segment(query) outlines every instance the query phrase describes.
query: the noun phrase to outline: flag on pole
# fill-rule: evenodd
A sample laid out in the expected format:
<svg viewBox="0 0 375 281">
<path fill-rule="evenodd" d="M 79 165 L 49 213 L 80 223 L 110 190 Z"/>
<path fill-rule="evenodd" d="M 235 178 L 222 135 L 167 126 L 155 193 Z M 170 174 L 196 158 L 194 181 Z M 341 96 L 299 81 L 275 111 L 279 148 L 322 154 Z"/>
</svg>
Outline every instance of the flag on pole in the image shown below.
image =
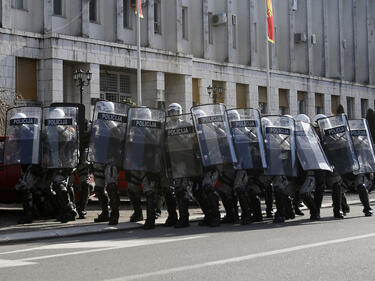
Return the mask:
<svg viewBox="0 0 375 281">
<path fill-rule="evenodd" d="M 135 0 L 135 14 L 137 14 L 138 8 L 138 4 L 139 6 L 139 17 L 142 18 L 143 18 L 142 7 L 142 0 Z"/>
<path fill-rule="evenodd" d="M 274 43 L 275 38 L 274 37 L 274 26 L 273 15 L 272 0 L 266 0 L 267 6 L 267 23 L 268 37 L 268 41 L 272 43 Z"/>
</svg>

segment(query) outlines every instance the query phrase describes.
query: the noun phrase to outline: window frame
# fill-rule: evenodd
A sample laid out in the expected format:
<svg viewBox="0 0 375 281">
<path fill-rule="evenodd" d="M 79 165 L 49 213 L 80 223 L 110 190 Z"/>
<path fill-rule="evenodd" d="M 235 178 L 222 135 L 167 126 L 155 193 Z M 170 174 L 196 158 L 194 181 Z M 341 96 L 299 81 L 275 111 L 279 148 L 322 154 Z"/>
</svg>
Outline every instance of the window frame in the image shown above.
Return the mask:
<svg viewBox="0 0 375 281">
<path fill-rule="evenodd" d="M 89 22 L 91 23 L 100 24 L 100 8 L 99 4 L 100 6 L 100 1 L 96 0 L 90 0 L 89 5 Z M 92 1 L 95 1 L 95 20 L 93 19 L 92 21 L 91 17 L 92 13 L 91 12 L 91 5 Z"/>
<path fill-rule="evenodd" d="M 213 26 L 212 22 L 213 14 L 212 12 L 208 12 L 208 42 L 211 46 L 212 45 L 214 44 L 213 33 Z"/>
<path fill-rule="evenodd" d="M 182 9 L 182 36 L 183 40 L 189 40 L 189 17 L 188 8 L 187 6 L 183 6 Z"/>
<path fill-rule="evenodd" d="M 61 14 L 59 14 L 55 13 L 55 1 L 56 1 L 58 0 L 53 0 L 53 16 L 57 16 L 64 17 L 65 15 L 65 1 L 63 0 L 59 0 L 60 2 L 61 8 L 60 6 L 61 12 Z"/>
<path fill-rule="evenodd" d="M 12 0 L 11 3 L 11 8 L 24 11 L 28 11 L 27 6 L 27 1 L 25 0 L 21 0 L 22 2 L 22 7 L 18 7 L 19 2 L 18 1 L 20 0 Z"/>
<path fill-rule="evenodd" d="M 161 12 L 162 14 L 161 7 L 161 1 L 159 0 L 155 0 L 154 3 L 154 34 L 158 34 L 161 35 L 162 33 L 162 20 L 161 22 L 162 17 Z"/>
<path fill-rule="evenodd" d="M 123 0 L 123 28 L 126 29 L 133 30 L 134 13 L 132 11 L 132 7 L 131 0 Z"/>
</svg>

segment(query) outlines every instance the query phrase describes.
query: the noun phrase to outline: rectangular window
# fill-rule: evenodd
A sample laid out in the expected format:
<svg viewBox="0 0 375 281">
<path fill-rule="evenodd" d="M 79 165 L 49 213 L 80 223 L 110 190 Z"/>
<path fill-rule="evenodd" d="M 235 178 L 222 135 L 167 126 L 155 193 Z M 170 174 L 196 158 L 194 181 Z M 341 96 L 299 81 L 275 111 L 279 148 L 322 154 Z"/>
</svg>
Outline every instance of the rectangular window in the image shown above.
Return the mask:
<svg viewBox="0 0 375 281">
<path fill-rule="evenodd" d="M 188 40 L 188 8 L 186 7 L 182 7 L 182 33 L 183 39 Z"/>
<path fill-rule="evenodd" d="M 298 110 L 298 114 L 307 114 L 307 93 L 302 91 L 298 91 L 297 94 Z"/>
<path fill-rule="evenodd" d="M 337 113 L 337 109 L 340 103 L 340 96 L 332 95 L 331 98 L 331 110 L 332 114 L 336 114 Z"/>
<path fill-rule="evenodd" d="M 262 114 L 267 114 L 268 109 L 267 108 L 267 88 L 265 87 L 259 86 L 258 89 L 258 96 L 259 110 L 260 110 Z"/>
<path fill-rule="evenodd" d="M 361 116 L 362 118 L 366 118 L 367 113 L 368 109 L 368 100 L 366 99 L 361 99 Z"/>
<path fill-rule="evenodd" d="M 155 0 L 154 5 L 154 33 L 159 34 L 161 34 L 161 4 L 160 0 Z"/>
<path fill-rule="evenodd" d="M 53 11 L 54 15 L 62 15 L 62 0 L 54 0 L 53 3 Z"/>
<path fill-rule="evenodd" d="M 131 6 L 130 0 L 123 0 L 123 24 L 124 28 L 132 29 L 133 13 Z"/>
<path fill-rule="evenodd" d="M 97 4 L 98 4 L 97 0 L 90 0 L 89 7 L 89 18 L 90 22 L 98 22 L 98 9 Z"/>
<path fill-rule="evenodd" d="M 315 113 L 318 114 L 324 114 L 324 94 L 316 93 L 315 96 L 315 109 L 316 107 Z"/>
<path fill-rule="evenodd" d="M 114 73 L 105 71 L 105 72 L 100 73 L 100 97 L 107 100 L 117 102 L 124 102 L 131 97 L 131 91 L 130 76 L 126 74 L 120 73 Z"/>
<path fill-rule="evenodd" d="M 212 24 L 212 20 L 213 14 L 212 13 L 208 13 L 208 38 L 209 44 L 213 44 L 213 35 Z"/>
<path fill-rule="evenodd" d="M 282 115 L 288 114 L 289 112 L 289 100 L 288 102 L 289 96 L 289 90 L 285 89 L 279 89 L 279 113 Z"/>
<path fill-rule="evenodd" d="M 12 0 L 12 8 L 19 9 L 25 9 L 24 0 Z"/>
<path fill-rule="evenodd" d="M 21 94 L 23 99 L 29 101 L 36 101 L 37 99 L 37 60 L 30 59 L 24 58 L 20 58 L 16 57 L 16 92 Z"/>
</svg>

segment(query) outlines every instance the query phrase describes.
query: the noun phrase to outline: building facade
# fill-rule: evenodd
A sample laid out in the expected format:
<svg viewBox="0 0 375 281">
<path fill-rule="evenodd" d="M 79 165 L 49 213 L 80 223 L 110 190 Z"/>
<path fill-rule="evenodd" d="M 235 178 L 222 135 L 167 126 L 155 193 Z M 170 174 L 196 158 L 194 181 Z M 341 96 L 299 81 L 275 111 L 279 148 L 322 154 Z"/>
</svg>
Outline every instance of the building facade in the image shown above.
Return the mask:
<svg viewBox="0 0 375 281">
<path fill-rule="evenodd" d="M 141 22 L 142 70 L 142 90 L 143 104 L 154 107 L 178 101 L 187 112 L 193 104 L 209 103 L 212 99 L 207 90 L 210 85 L 223 90 L 218 99 L 229 107 L 249 107 L 260 108 L 263 113 L 274 114 L 280 113 L 289 114 L 305 113 L 312 116 L 319 112 L 330 116 L 341 103 L 350 118 L 364 117 L 368 108 L 374 108 L 375 98 L 375 0 L 274 0 L 275 42 L 269 49 L 271 86 L 268 93 L 266 74 L 266 23 L 265 0 L 142 0 L 143 18 Z M 136 17 L 134 13 L 134 0 L 0 0 L 0 91 L 16 91 L 27 100 L 45 102 L 79 102 L 79 90 L 72 79 L 75 69 L 91 70 L 92 78 L 90 85 L 84 89 L 83 101 L 88 109 L 99 98 L 117 101 L 122 101 L 129 97 L 136 101 L 137 84 L 136 79 L 137 56 L 136 49 Z M 87 118 L 92 114 L 87 110 Z"/>
</svg>

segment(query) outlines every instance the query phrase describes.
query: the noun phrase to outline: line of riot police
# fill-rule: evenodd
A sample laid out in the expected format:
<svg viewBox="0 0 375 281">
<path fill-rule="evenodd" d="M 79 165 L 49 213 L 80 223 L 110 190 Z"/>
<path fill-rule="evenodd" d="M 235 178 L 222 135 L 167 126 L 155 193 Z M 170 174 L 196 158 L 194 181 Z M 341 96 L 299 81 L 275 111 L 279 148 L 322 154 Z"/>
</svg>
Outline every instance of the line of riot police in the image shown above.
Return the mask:
<svg viewBox="0 0 375 281">
<path fill-rule="evenodd" d="M 124 169 L 128 183 L 128 192 L 134 211 L 130 220 L 134 222 L 143 220 L 141 204 L 141 193 L 146 197 L 147 214 L 144 229 L 154 229 L 159 190 L 163 191 L 168 214 L 165 226 L 189 227 L 189 202 L 191 195 L 195 198 L 204 213 L 204 219 L 198 224 L 212 226 L 240 221 L 244 225 L 263 220 L 260 199 L 262 193 L 266 195 L 267 216 L 274 217 L 274 222 L 279 223 L 294 217 L 300 199 L 309 208 L 311 220 L 319 220 L 324 190 L 328 187 L 332 189 L 333 212 L 335 218 L 343 218 L 346 210 L 343 181 L 354 183 L 364 207 L 363 211 L 366 216 L 372 216 L 368 195 L 375 169 L 375 156 L 372 139 L 365 119 L 348 120 L 344 114 L 329 117 L 319 114 L 311 122 L 308 116 L 301 114 L 294 117 L 273 115 L 261 116 L 257 109 L 247 108 L 226 110 L 224 104 L 206 104 L 192 107 L 190 113 L 183 114 L 181 106 L 175 102 L 168 106 L 167 112 L 146 107 L 133 107 L 128 104 L 105 101 L 98 101 L 95 106 L 92 122 L 89 131 L 82 123 L 82 109 L 71 104 L 54 104 L 48 107 L 19 107 L 8 110 L 4 156 L 4 165 L 22 164 L 22 172 L 17 188 L 21 192 L 25 216 L 19 222 L 31 222 L 34 216 L 32 204 L 39 201 L 46 214 L 57 210 L 58 219 L 63 222 L 74 220 L 78 212 L 79 218 L 84 218 L 89 190 L 88 179 L 90 173 L 88 167 L 92 167 L 95 181 L 95 192 L 100 202 L 101 212 L 94 222 L 107 222 L 111 225 L 118 224 L 120 199 L 117 183 L 118 171 Z M 81 181 L 81 199 L 76 209 L 69 182 L 75 169 L 79 173 Z M 219 209 L 220 198 L 227 215 L 221 220 Z M 272 213 L 273 195 L 276 203 L 276 214 Z M 239 217 L 238 203 L 242 211 Z"/>
</svg>

